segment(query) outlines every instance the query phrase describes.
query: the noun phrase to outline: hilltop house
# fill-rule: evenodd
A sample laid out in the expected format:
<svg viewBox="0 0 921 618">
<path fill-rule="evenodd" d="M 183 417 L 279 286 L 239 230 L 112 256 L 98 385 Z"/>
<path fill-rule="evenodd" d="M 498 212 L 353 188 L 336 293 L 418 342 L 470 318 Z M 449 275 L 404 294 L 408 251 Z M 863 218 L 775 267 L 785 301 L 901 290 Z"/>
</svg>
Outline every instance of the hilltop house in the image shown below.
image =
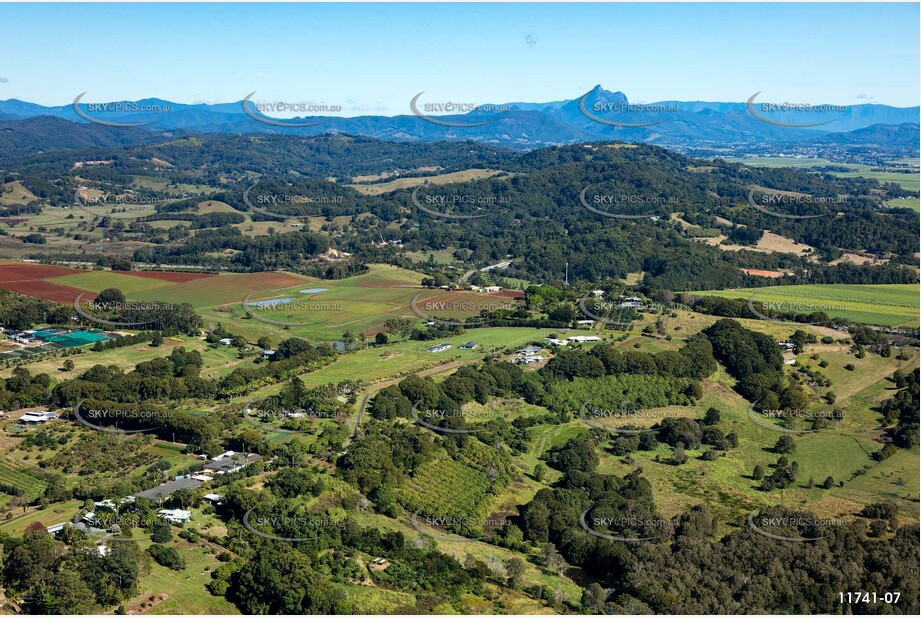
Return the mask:
<svg viewBox="0 0 921 618">
<path fill-rule="evenodd" d="M 159 516 L 173 523 L 186 523 L 190 521 L 191 517 L 191 512 L 180 509 L 163 509 L 157 512 Z"/>
</svg>

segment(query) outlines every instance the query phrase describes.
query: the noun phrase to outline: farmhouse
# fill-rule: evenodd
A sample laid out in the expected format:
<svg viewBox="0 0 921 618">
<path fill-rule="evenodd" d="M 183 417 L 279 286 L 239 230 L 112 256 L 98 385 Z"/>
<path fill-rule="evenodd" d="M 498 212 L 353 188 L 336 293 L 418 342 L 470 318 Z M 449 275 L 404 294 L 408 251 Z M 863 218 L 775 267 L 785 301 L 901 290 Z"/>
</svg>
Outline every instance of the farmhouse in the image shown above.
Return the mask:
<svg viewBox="0 0 921 618">
<path fill-rule="evenodd" d="M 234 339 L 230 338 L 223 338 L 219 340 L 219 343 L 223 345 L 228 346 L 232 345 Z"/>
<path fill-rule="evenodd" d="M 63 522 L 65 523 L 54 524 L 56 525 L 48 526 L 46 529 L 49 534 L 55 535 L 59 532 L 64 529 L 64 528 L 69 522 Z"/>
<path fill-rule="evenodd" d="M 565 340 L 555 338 L 551 338 L 547 340 L 550 345 L 563 346 L 567 345 L 569 343 Z"/>
<path fill-rule="evenodd" d="M 117 509 L 117 505 L 113 500 L 109 499 L 105 499 L 105 500 L 94 502 L 94 506 L 96 511 L 102 511 L 115 512 Z"/>
<path fill-rule="evenodd" d="M 434 353 L 441 352 L 450 349 L 452 346 L 449 344 L 440 344 L 427 349 L 426 351 Z"/>
<path fill-rule="evenodd" d="M 19 420 L 20 423 L 33 424 L 43 424 L 47 422 L 58 418 L 58 414 L 46 411 L 29 411 L 22 415 Z"/>
<path fill-rule="evenodd" d="M 536 354 L 540 352 L 542 348 L 535 346 L 531 346 L 524 348 L 517 351 L 516 354 L 521 355 L 532 355 Z"/>
<path fill-rule="evenodd" d="M 390 566 L 390 562 L 384 558 L 379 557 L 372 560 L 369 568 L 373 571 L 384 571 Z"/>
<path fill-rule="evenodd" d="M 190 521 L 191 517 L 191 513 L 188 511 L 180 509 L 165 509 L 158 511 L 158 516 L 159 516 L 173 523 L 186 523 Z"/>
<path fill-rule="evenodd" d="M 176 480 L 168 481 L 156 487 L 133 494 L 137 498 L 146 498 L 151 500 L 160 501 L 167 498 L 180 489 L 195 489 L 201 486 L 202 482 L 198 480 L 184 477 Z"/>
<path fill-rule="evenodd" d="M 577 320 L 577 324 L 580 325 L 585 326 L 589 326 L 594 325 L 595 321 L 591 319 L 585 319 L 583 320 Z"/>
<path fill-rule="evenodd" d="M 517 364 L 531 364 L 543 361 L 544 360 L 542 356 L 524 356 L 522 357 L 518 357 L 513 360 Z"/>
<path fill-rule="evenodd" d="M 468 342 L 459 346 L 459 349 L 468 349 L 472 350 L 477 348 L 478 344 L 477 342 Z"/>
<path fill-rule="evenodd" d="M 205 471 L 210 472 L 216 475 L 221 475 L 238 471 L 255 462 L 262 459 L 261 455 L 251 454 L 245 457 L 241 454 L 235 454 L 229 451 L 209 463 L 205 465 Z"/>
<path fill-rule="evenodd" d="M 591 342 L 602 341 L 601 337 L 595 336 L 571 336 L 566 339 L 573 342 Z"/>
<path fill-rule="evenodd" d="M 29 344 L 34 342 L 37 337 L 29 331 L 23 331 L 13 330 L 5 332 L 5 338 L 23 344 Z"/>
</svg>

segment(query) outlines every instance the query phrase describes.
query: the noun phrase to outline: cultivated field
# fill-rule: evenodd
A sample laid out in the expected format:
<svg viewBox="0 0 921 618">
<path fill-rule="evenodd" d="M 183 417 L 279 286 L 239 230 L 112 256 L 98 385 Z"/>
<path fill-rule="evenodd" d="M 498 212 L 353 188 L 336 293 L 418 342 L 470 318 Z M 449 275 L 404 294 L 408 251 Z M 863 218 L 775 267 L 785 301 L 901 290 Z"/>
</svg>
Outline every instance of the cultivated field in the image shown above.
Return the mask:
<svg viewBox="0 0 921 618">
<path fill-rule="evenodd" d="M 856 322 L 887 326 L 917 326 L 919 318 L 919 286 L 914 284 L 868 285 L 837 285 L 804 285 L 722 290 L 697 292 L 695 294 L 747 299 L 753 296 L 756 302 L 768 302 L 777 303 L 780 310 L 807 313 L 823 311 L 830 317 L 846 318 Z"/>
</svg>

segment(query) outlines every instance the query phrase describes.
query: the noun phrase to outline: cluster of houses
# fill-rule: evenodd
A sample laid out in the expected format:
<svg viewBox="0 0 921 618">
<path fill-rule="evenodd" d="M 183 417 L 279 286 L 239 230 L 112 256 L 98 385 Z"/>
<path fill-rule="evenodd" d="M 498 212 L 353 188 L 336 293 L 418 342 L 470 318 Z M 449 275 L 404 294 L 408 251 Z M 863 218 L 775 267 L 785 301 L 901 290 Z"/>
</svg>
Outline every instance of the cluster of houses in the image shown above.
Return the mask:
<svg viewBox="0 0 921 618">
<path fill-rule="evenodd" d="M 59 414 L 50 411 L 45 407 L 39 407 L 35 408 L 26 408 L 18 410 L 23 414 L 14 422 L 24 425 L 41 425 L 53 420 L 59 418 Z M 0 419 L 5 419 L 10 417 L 10 413 L 0 410 Z"/>
<path fill-rule="evenodd" d="M 537 346 L 528 346 L 515 352 L 516 356 L 512 361 L 516 364 L 534 364 L 545 360 L 543 356 L 540 355 L 542 348 Z"/>
<path fill-rule="evenodd" d="M 117 527 L 105 523 L 104 513 L 116 513 L 121 509 L 135 503 L 138 498 L 145 498 L 158 502 L 162 502 L 181 489 L 195 489 L 216 476 L 237 471 L 261 459 L 261 455 L 251 454 L 247 456 L 231 451 L 227 451 L 211 459 L 200 474 L 179 476 L 156 487 L 122 498 L 117 501 L 110 499 L 94 502 L 94 509 L 85 513 L 76 527 L 85 530 L 94 530 L 100 532 L 117 532 Z M 192 513 L 184 509 L 164 509 L 157 510 L 157 516 L 172 524 L 185 524 L 191 520 Z M 202 496 L 205 501 L 215 505 L 220 504 L 225 496 L 217 493 L 209 493 Z M 57 535 L 70 521 L 48 527 L 48 532 Z"/>
<path fill-rule="evenodd" d="M 6 339 L 25 345 L 36 343 L 38 340 L 33 331 L 7 330 L 3 333 Z"/>
<path fill-rule="evenodd" d="M 643 309 L 643 299 L 637 296 L 625 297 L 623 294 L 618 297 L 623 300 L 618 305 L 619 308 L 634 309 Z M 605 290 L 591 290 L 590 295 L 596 298 L 602 298 L 605 294 Z"/>
<path fill-rule="evenodd" d="M 111 522 L 107 521 L 107 514 L 116 514 L 119 510 L 136 502 L 135 495 L 120 499 L 117 503 L 113 500 L 109 499 L 94 502 L 94 509 L 83 514 L 80 521 L 73 525 L 78 528 L 85 531 L 102 532 L 118 532 L 119 526 L 116 519 Z M 184 524 L 191 521 L 191 512 L 183 509 L 159 509 L 157 513 L 157 517 L 172 524 Z M 65 522 L 50 526 L 46 529 L 49 534 L 56 535 L 72 522 Z"/>
<path fill-rule="evenodd" d="M 59 414 L 45 410 L 35 410 L 24 413 L 17 421 L 22 424 L 34 425 L 39 424 L 44 424 L 59 417 Z"/>
</svg>

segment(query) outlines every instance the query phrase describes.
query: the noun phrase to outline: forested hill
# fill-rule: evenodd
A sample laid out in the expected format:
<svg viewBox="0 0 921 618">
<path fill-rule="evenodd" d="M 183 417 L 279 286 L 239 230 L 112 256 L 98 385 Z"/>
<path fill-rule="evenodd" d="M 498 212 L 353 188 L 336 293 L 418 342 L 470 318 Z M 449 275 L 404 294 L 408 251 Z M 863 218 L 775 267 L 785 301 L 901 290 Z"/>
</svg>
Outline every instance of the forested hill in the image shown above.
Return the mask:
<svg viewBox="0 0 921 618">
<path fill-rule="evenodd" d="M 347 180 L 353 176 L 404 173 L 423 174 L 446 168 L 496 166 L 515 156 L 514 152 L 490 145 L 471 142 L 430 143 L 396 142 L 343 134 L 313 136 L 197 134 L 148 138 L 146 145 L 126 140 L 119 144 L 113 143 L 107 158 L 113 159 L 122 173 L 149 173 L 155 166 L 152 159 L 168 163 L 177 175 L 195 175 L 201 180 L 201 171 L 205 170 L 207 182 L 220 183 L 225 176 L 235 177 L 244 172 L 283 176 L 291 175 L 318 178 L 334 178 Z M 43 169 L 64 174 L 76 162 L 86 160 L 89 155 L 98 156 L 98 151 L 73 150 L 28 156 L 7 164 L 13 168 L 28 171 Z M 93 126 L 96 130 L 121 131 L 134 136 L 133 130 Z"/>
<path fill-rule="evenodd" d="M 918 250 L 918 213 L 886 206 L 889 199 L 917 195 L 894 184 L 779 168 L 757 168 L 717 161 L 693 159 L 656 146 L 607 142 L 548 148 L 522 154 L 474 143 L 404 144 L 343 135 L 315 137 L 207 135 L 110 151 L 109 164 L 73 169 L 86 153 L 54 153 L 25 159 L 15 166 L 35 185 L 43 180 L 59 191 L 46 190 L 50 204 L 70 205 L 77 185 L 113 192 L 127 188 L 136 176 L 163 177 L 174 183 L 206 184 L 218 190 L 209 195 L 258 220 L 271 220 L 250 206 L 264 194 L 293 199 L 264 203 L 264 210 L 287 216 L 363 216 L 333 230 L 335 248 L 353 253 L 355 260 L 400 263 L 406 251 L 432 251 L 453 248 L 457 257 L 477 266 L 517 258 L 509 275 L 528 279 L 561 280 L 568 261 L 570 280 L 599 281 L 645 271 L 647 285 L 678 291 L 761 284 L 740 269 L 786 270 L 803 281 L 881 283 L 914 282 L 917 276 L 898 264 L 913 264 Z M 288 233 L 252 242 L 232 228 L 200 222 L 215 229 L 180 244 L 163 241 L 134 254 L 138 262 L 203 263 L 242 269 L 259 268 L 242 257 L 215 256 L 216 251 L 261 243 L 269 253 L 280 253 L 276 268 L 298 268 L 301 257 L 284 254 Z M 812 248 L 810 255 L 774 251 L 726 250 L 706 241 L 721 236 L 737 248 L 753 248 L 768 231 Z M 889 261 L 884 267 L 830 266 L 845 252 L 871 252 Z M 195 197 L 185 202 L 159 205 L 160 211 L 196 210 Z M 445 185 L 444 173 L 467 171 L 466 182 Z M 407 176 L 423 178 L 379 187 L 377 196 L 366 189 Z"/>
<path fill-rule="evenodd" d="M 95 147 L 102 148 L 118 148 L 132 145 L 149 144 L 167 139 L 173 133 L 153 132 L 137 128 L 119 128 L 103 126 L 96 124 L 80 124 L 50 116 L 41 116 L 21 120 L 14 117 L 4 118 L 0 115 L 0 160 L 10 160 L 46 151 L 77 150 Z"/>
</svg>

